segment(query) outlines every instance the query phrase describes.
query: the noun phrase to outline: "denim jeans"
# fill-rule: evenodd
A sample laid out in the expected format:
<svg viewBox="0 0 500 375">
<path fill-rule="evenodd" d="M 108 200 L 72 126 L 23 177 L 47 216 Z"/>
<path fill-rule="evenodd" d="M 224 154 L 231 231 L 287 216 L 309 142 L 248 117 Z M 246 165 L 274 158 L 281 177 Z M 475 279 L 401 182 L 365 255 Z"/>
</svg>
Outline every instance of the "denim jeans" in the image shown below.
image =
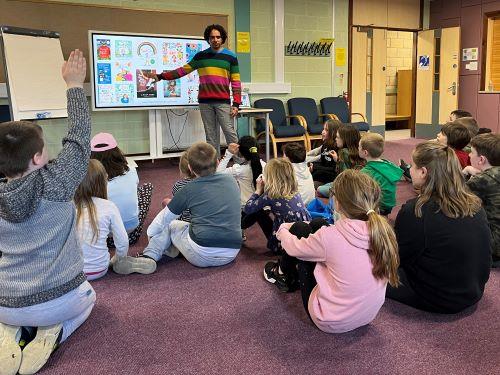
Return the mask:
<svg viewBox="0 0 500 375">
<path fill-rule="evenodd" d="M 18 308 L 10 308 L 0 306 L 0 322 L 8 325 L 30 327 L 43 327 L 63 323 L 63 333 L 61 342 L 67 339 L 89 316 L 94 306 L 96 299 L 96 295 L 94 290 L 87 280 L 77 288 L 56 299 L 45 302 L 35 305 Z"/>
<path fill-rule="evenodd" d="M 217 155 L 220 156 L 220 128 L 223 131 L 227 145 L 238 142 L 238 137 L 234 127 L 233 118 L 230 116 L 231 108 L 230 104 L 220 103 L 199 103 L 199 107 L 205 131 L 206 141 L 213 146 L 217 151 Z"/>
<path fill-rule="evenodd" d="M 190 223 L 178 220 L 173 220 L 162 232 L 151 237 L 148 245 L 145 249 L 143 253 L 157 261 L 161 259 L 162 255 L 166 255 L 170 257 L 176 257 L 180 253 L 192 264 L 199 267 L 221 266 L 229 263 L 234 259 L 237 253 L 233 256 L 229 256 L 217 255 L 218 250 L 227 250 L 225 249 L 213 248 L 214 255 L 208 256 L 199 252 L 197 247 L 189 237 L 189 229 Z"/>
</svg>

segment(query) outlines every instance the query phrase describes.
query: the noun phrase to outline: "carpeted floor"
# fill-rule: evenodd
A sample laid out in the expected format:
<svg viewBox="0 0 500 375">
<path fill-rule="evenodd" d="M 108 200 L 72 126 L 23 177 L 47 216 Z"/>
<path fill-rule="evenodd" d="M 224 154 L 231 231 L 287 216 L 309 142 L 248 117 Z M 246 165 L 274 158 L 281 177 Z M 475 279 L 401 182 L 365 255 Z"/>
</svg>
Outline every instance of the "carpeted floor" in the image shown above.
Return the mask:
<svg viewBox="0 0 500 375">
<path fill-rule="evenodd" d="M 40 373 L 49 374 L 366 374 L 498 374 L 500 367 L 500 270 L 492 271 L 484 297 L 476 307 L 457 315 L 443 316 L 421 312 L 389 300 L 384 305 L 373 323 L 349 333 L 337 335 L 323 333 L 314 327 L 303 310 L 299 293 L 283 294 L 263 279 L 262 270 L 267 258 L 264 238 L 255 227 L 249 231 L 249 239 L 234 262 L 228 266 L 210 269 L 195 268 L 182 259 L 161 263 L 156 274 L 122 276 L 111 273 L 101 280 L 93 282 L 98 298 L 96 306 L 89 319 L 53 356 Z M 166 159 L 154 163 L 142 162 L 139 166 L 140 180 L 153 182 L 155 186 L 152 208 L 147 220 L 151 221 L 160 208 L 160 200 L 167 194 L 178 175 L 177 166 Z M 385 157 L 395 162 L 401 157 L 408 161 L 416 140 L 387 142 Z M 401 182 L 398 187 L 398 204 L 414 195 L 409 183 Z M 129 254 L 137 253 L 146 245 L 144 235 L 138 244 L 130 249 Z"/>
</svg>

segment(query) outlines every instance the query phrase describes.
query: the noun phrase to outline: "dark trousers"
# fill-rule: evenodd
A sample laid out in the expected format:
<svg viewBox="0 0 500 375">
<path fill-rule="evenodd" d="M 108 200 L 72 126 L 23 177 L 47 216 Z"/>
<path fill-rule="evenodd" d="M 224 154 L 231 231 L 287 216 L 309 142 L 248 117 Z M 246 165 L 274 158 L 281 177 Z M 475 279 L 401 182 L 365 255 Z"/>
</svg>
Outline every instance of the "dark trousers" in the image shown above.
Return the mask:
<svg viewBox="0 0 500 375">
<path fill-rule="evenodd" d="M 271 237 L 273 229 L 273 221 L 270 216 L 270 211 L 264 210 L 260 210 L 251 214 L 247 214 L 242 211 L 241 224 L 241 229 L 246 229 L 250 227 L 257 222 L 262 230 L 267 240 Z"/>
<path fill-rule="evenodd" d="M 280 261 L 280 266 L 281 270 L 292 283 L 298 281 L 300 287 L 304 308 L 309 316 L 308 303 L 310 295 L 317 283 L 314 274 L 315 262 L 304 261 L 291 256 L 287 254 L 286 249 Z M 309 224 L 304 222 L 297 222 L 292 225 L 289 231 L 298 238 L 307 238 L 310 234 L 314 233 L 323 226 L 329 226 L 328 222 L 322 218 L 317 218 L 312 220 Z"/>
<path fill-rule="evenodd" d="M 392 287 L 388 283 L 386 291 L 386 297 L 415 308 L 421 310 L 432 312 L 444 313 L 445 312 L 431 305 L 424 300 L 418 295 L 415 292 L 409 283 L 405 271 L 401 267 L 398 269 L 398 273 L 401 285 L 396 288 Z"/>
</svg>

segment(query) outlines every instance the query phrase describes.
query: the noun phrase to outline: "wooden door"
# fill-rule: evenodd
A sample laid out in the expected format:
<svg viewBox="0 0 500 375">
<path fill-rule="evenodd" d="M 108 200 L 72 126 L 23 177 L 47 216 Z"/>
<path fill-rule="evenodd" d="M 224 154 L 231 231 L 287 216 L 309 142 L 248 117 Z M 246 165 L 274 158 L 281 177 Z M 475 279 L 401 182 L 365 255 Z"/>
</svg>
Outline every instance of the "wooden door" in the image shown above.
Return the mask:
<svg viewBox="0 0 500 375">
<path fill-rule="evenodd" d="M 451 111 L 457 109 L 458 105 L 459 43 L 460 35 L 460 27 L 448 28 L 422 31 L 418 33 L 417 48 L 417 71 L 416 94 L 416 122 L 415 137 L 432 138 L 439 130 L 441 125 L 447 122 Z"/>
<path fill-rule="evenodd" d="M 371 84 L 371 117 L 370 126 L 385 126 L 386 108 L 386 77 L 387 51 L 386 30 L 380 29 L 373 29 L 371 47 L 372 45 Z"/>
<path fill-rule="evenodd" d="M 368 63 L 367 65 L 368 57 L 368 36 L 366 31 L 358 31 L 358 28 L 354 27 L 352 29 L 352 45 L 351 82 L 351 91 L 350 95 L 351 103 L 351 112 L 360 113 L 366 116 L 367 112 L 367 104 L 366 100 L 367 96 L 367 75 Z"/>
</svg>

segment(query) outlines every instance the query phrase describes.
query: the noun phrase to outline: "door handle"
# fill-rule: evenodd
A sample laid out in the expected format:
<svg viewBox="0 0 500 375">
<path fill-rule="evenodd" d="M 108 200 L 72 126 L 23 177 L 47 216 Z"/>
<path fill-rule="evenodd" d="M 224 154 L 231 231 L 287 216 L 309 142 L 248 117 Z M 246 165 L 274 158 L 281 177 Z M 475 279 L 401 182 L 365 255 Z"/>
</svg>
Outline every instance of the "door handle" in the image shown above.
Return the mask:
<svg viewBox="0 0 500 375">
<path fill-rule="evenodd" d="M 457 86 L 456 82 L 453 82 L 451 86 L 447 88 L 447 91 L 451 91 L 452 93 L 452 95 L 456 95 Z"/>
</svg>

